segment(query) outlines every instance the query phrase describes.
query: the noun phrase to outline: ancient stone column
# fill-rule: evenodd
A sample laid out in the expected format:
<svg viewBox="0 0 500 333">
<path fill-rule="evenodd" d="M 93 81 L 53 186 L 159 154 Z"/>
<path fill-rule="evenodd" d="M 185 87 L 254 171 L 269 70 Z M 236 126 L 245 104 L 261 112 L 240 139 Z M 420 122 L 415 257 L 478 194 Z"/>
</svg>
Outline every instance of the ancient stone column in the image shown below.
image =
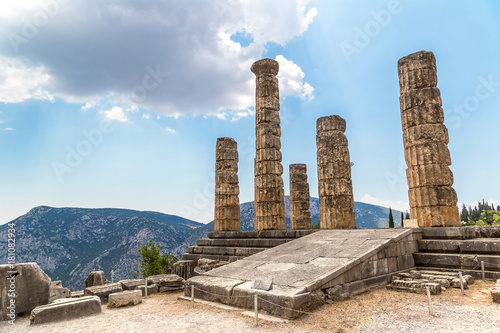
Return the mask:
<svg viewBox="0 0 500 333">
<path fill-rule="evenodd" d="M 317 120 L 317 135 L 316 139 L 317 149 L 318 178 L 319 196 L 320 224 L 320 229 L 343 229 L 356 228 L 355 212 L 353 212 L 354 204 L 351 176 L 351 169 L 347 138 L 344 133 L 346 128 L 346 123 L 344 119 L 337 115 L 322 117 Z"/>
<path fill-rule="evenodd" d="M 310 201 L 309 185 L 307 181 L 307 169 L 306 164 L 292 164 L 289 166 L 290 188 L 290 212 L 291 230 L 312 229 L 311 216 L 309 209 Z"/>
<path fill-rule="evenodd" d="M 417 219 L 420 227 L 441 226 L 461 226 L 457 204 L 457 194 L 452 187 L 453 181 L 453 175 L 449 167 L 451 163 L 450 153 L 447 147 L 449 141 L 447 129 L 444 124 L 444 116 L 440 92 L 437 87 L 436 61 L 432 52 L 421 51 L 402 58 L 398 62 L 398 69 L 400 88 L 400 103 L 404 145 L 407 168 L 407 178 L 409 189 L 409 199 L 412 219 Z"/>
<path fill-rule="evenodd" d="M 216 149 L 215 198 L 214 231 L 240 231 L 240 226 L 239 186 L 237 173 L 238 169 L 238 160 L 237 143 L 233 138 L 217 138 Z"/>
<path fill-rule="evenodd" d="M 283 182 L 282 175 L 283 171 L 280 139 L 281 135 L 279 112 L 280 107 L 279 100 L 279 92 L 277 75 L 279 70 L 279 65 L 277 61 L 270 59 L 263 59 L 256 62 L 251 66 L 251 70 L 256 76 L 256 144 L 255 171 L 255 230 L 286 229 Z"/>
</svg>

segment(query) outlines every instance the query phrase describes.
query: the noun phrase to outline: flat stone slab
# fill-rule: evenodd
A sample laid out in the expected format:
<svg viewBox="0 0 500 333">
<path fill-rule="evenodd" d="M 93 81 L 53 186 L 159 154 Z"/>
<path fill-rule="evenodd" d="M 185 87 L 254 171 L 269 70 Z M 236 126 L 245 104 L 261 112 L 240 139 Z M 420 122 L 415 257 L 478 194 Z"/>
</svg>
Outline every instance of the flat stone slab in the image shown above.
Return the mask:
<svg viewBox="0 0 500 333">
<path fill-rule="evenodd" d="M 230 304 L 234 301 L 229 296 L 243 296 L 257 294 L 261 297 L 276 304 L 282 304 L 296 309 L 305 304 L 312 304 L 318 301 L 317 296 L 312 293 L 365 260 L 377 255 L 379 251 L 400 240 L 413 234 L 413 229 L 378 229 L 338 230 L 322 230 L 283 244 L 229 264 L 192 278 L 186 282 L 195 286 L 195 297 Z M 268 291 L 253 289 L 255 280 L 272 281 L 272 289 Z M 241 298 L 235 305 L 252 308 L 253 300 Z M 190 293 L 189 285 L 185 293 Z M 218 294 L 218 297 L 207 293 Z"/>
<path fill-rule="evenodd" d="M 108 304 L 112 307 L 122 307 L 127 306 L 136 305 L 142 302 L 142 290 L 127 290 L 122 292 L 113 293 L 109 295 L 109 300 Z"/>
<path fill-rule="evenodd" d="M 30 325 L 40 324 L 76 318 L 96 314 L 101 312 L 101 304 L 99 296 L 87 296 L 75 299 L 67 299 L 48 305 L 39 306 L 32 310 L 30 317 Z"/>
<path fill-rule="evenodd" d="M 104 304 L 108 303 L 108 298 L 110 294 L 123 291 L 123 289 L 121 283 L 117 282 L 118 283 L 113 283 L 102 285 L 90 287 L 85 288 L 84 293 L 85 296 L 98 296 L 100 299 L 102 304 Z"/>
</svg>

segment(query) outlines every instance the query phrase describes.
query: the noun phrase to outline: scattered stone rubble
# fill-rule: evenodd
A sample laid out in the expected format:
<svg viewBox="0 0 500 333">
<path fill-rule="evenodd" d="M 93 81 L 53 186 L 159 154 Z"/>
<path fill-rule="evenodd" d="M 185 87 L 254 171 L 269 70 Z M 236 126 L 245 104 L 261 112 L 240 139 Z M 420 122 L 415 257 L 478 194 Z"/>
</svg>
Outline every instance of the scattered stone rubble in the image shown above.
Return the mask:
<svg viewBox="0 0 500 333">
<path fill-rule="evenodd" d="M 205 258 L 202 258 L 198 260 L 198 266 L 193 271 L 197 274 L 202 274 L 207 272 L 213 269 L 229 264 L 229 262 L 227 261 L 214 260 Z"/>
<path fill-rule="evenodd" d="M 98 286 L 106 284 L 111 283 L 110 281 L 106 279 L 103 271 L 92 271 L 86 279 L 84 283 L 84 289 L 89 287 Z"/>
<path fill-rule="evenodd" d="M 392 280 L 390 284 L 387 285 L 387 289 L 401 291 L 406 291 L 418 293 L 425 293 L 427 285 L 430 289 L 431 294 L 441 294 L 441 292 L 451 287 L 456 288 L 460 288 L 460 281 L 458 273 L 433 271 L 420 271 L 412 270 L 409 272 L 399 273 L 392 276 Z M 470 275 L 463 275 L 462 278 L 464 289 L 468 289 L 468 285 L 474 283 L 474 278 Z"/>
<path fill-rule="evenodd" d="M 444 124 L 444 115 L 440 93 L 437 87 L 436 61 L 433 52 L 420 51 L 402 58 L 398 61 L 398 70 L 401 96 L 400 103 L 404 145 L 407 168 L 407 178 L 409 189 L 409 199 L 412 219 L 417 219 L 420 227 L 455 226 L 461 226 L 457 204 L 457 195 L 453 187 L 453 175 L 449 167 L 451 163 L 450 153 L 447 146 L 449 140 L 447 128 Z"/>
<path fill-rule="evenodd" d="M 496 283 L 494 287 L 491 292 L 493 302 L 500 303 L 500 279 L 497 279 Z"/>
<path fill-rule="evenodd" d="M 108 307 L 116 307 L 116 308 L 125 306 L 136 305 L 142 302 L 142 292 L 139 290 L 126 290 L 126 291 L 114 293 L 109 295 Z"/>
<path fill-rule="evenodd" d="M 185 287 L 185 280 L 177 275 L 173 274 L 162 274 L 160 275 L 148 276 L 148 283 L 157 284 L 160 292 L 172 292 L 183 291 Z"/>
</svg>

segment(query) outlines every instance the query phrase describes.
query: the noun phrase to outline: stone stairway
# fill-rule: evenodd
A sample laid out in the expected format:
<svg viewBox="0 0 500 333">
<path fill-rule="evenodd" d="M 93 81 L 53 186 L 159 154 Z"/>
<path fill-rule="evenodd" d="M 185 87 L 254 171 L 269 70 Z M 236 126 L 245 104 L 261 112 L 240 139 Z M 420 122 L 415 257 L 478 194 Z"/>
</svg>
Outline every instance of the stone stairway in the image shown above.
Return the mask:
<svg viewBox="0 0 500 333">
<path fill-rule="evenodd" d="M 460 270 L 477 278 L 481 278 L 481 261 L 484 262 L 486 279 L 495 279 L 500 278 L 500 226 L 488 226 L 486 227 L 473 226 L 458 228 L 453 227 L 433 228 L 422 228 L 422 240 L 418 240 L 418 253 L 414 254 L 415 264 L 419 270 L 432 270 L 447 271 L 451 272 Z"/>
<path fill-rule="evenodd" d="M 249 256 L 310 234 L 318 230 L 265 230 L 261 231 L 233 231 L 211 232 L 207 233 L 208 239 L 197 239 L 197 245 L 188 248 L 188 253 L 182 255 L 182 260 L 193 260 L 196 264 L 200 258 L 204 258 L 214 260 L 232 262 Z"/>
</svg>

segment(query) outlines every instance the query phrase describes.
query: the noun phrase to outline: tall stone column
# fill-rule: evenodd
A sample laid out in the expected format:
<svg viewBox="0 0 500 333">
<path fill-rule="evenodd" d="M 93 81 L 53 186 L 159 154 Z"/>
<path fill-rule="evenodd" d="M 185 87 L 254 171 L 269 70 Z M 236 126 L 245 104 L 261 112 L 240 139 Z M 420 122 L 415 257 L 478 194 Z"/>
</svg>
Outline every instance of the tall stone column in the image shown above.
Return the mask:
<svg viewBox="0 0 500 333">
<path fill-rule="evenodd" d="M 251 70 L 256 76 L 256 146 L 255 169 L 255 230 L 286 229 L 283 182 L 282 175 L 283 171 L 280 139 L 281 135 L 279 112 L 280 107 L 279 100 L 279 92 L 277 75 L 279 70 L 279 65 L 277 61 L 270 59 L 263 59 L 256 62 L 251 66 Z"/>
<path fill-rule="evenodd" d="M 215 198 L 214 231 L 240 231 L 240 226 L 239 186 L 237 172 L 238 170 L 238 160 L 237 143 L 233 138 L 217 138 L 216 149 Z"/>
<path fill-rule="evenodd" d="M 444 124 L 444 116 L 440 92 L 437 87 L 437 74 L 435 57 L 432 52 L 421 51 L 402 58 L 398 62 L 398 69 L 400 88 L 400 103 L 404 145 L 407 168 L 407 178 L 409 189 L 409 199 L 412 219 L 417 219 L 420 227 L 441 226 L 461 226 L 457 202 L 457 194 L 452 187 L 453 181 L 453 175 L 449 167 L 451 159 L 447 145 L 449 141 L 447 129 Z"/>
<path fill-rule="evenodd" d="M 319 197 L 320 225 L 321 229 L 345 229 L 356 228 L 355 212 L 353 212 L 354 204 L 351 176 L 351 169 L 347 138 L 344 133 L 346 128 L 346 123 L 344 119 L 337 115 L 322 117 L 317 120 L 317 135 L 316 139 L 317 149 L 318 177 Z"/>
<path fill-rule="evenodd" d="M 312 229 L 311 216 L 309 209 L 310 203 L 310 198 L 309 185 L 307 181 L 307 169 L 306 164 L 292 164 L 289 166 L 290 188 L 290 212 L 291 230 Z"/>
</svg>

